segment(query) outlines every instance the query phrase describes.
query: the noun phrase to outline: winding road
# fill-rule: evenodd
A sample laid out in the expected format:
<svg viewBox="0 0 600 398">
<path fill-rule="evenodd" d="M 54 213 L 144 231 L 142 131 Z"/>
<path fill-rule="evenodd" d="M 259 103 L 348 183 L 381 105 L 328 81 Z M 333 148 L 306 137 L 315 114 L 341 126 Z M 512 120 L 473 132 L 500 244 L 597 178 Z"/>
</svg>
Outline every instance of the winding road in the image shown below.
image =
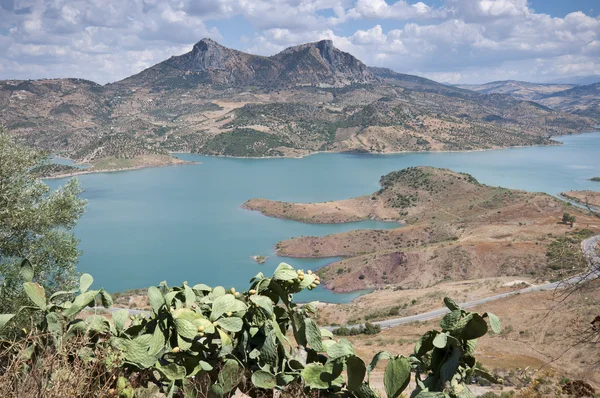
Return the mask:
<svg viewBox="0 0 600 398">
<path fill-rule="evenodd" d="M 460 303 L 460 307 L 464 309 L 470 308 L 492 301 L 497 300 L 518 294 L 549 290 L 582 282 L 586 280 L 592 279 L 600 277 L 600 267 L 596 266 L 600 263 L 600 254 L 595 250 L 600 241 L 600 235 L 596 235 L 582 241 L 582 251 L 587 258 L 591 268 L 585 273 L 561 281 L 540 285 L 532 286 L 522 289 L 470 301 L 464 303 Z M 380 328 L 389 328 L 417 321 L 425 321 L 437 318 L 449 312 L 448 308 L 442 308 L 415 315 L 373 322 L 371 323 L 382 326 Z M 329 330 L 335 329 L 335 327 L 325 327 Z"/>
</svg>

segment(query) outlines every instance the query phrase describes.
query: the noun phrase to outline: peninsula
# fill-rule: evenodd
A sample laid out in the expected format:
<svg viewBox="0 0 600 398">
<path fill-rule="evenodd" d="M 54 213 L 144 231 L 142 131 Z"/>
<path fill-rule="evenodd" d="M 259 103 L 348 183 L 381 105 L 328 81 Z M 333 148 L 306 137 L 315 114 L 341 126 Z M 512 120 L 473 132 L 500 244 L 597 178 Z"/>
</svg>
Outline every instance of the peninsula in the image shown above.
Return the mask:
<svg viewBox="0 0 600 398">
<path fill-rule="evenodd" d="M 547 194 L 528 192 L 484 185 L 470 175 L 429 167 L 413 167 L 391 173 L 380 178 L 381 189 L 371 195 L 341 201 L 307 204 L 290 203 L 259 199 L 248 200 L 242 207 L 261 212 L 265 215 L 311 223 L 349 222 L 372 219 L 406 223 L 403 227 L 387 230 L 358 230 L 321 237 L 300 237 L 279 242 L 276 248 L 279 255 L 293 257 L 341 257 L 345 258 L 321 269 L 319 273 L 326 286 L 338 292 L 393 286 L 401 288 L 423 288 L 447 280 L 462 280 L 502 276 L 524 276 L 554 280 L 587 267 L 578 247 L 579 241 L 600 231 L 600 220 L 573 206 Z M 565 211 L 577 217 L 574 227 L 561 221 Z"/>
</svg>

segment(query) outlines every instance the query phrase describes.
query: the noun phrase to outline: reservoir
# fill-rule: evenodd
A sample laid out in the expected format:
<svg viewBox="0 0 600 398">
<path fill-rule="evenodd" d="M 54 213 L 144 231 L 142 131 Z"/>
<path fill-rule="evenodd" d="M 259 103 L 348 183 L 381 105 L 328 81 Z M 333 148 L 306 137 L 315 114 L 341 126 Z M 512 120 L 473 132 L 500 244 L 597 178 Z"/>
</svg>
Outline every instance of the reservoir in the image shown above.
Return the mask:
<svg viewBox="0 0 600 398">
<path fill-rule="evenodd" d="M 246 290 L 250 278 L 260 272 L 268 276 L 282 260 L 298 268 L 315 269 L 336 259 L 306 259 L 278 258 L 273 250 L 278 241 L 298 236 L 316 235 L 320 236 L 360 228 L 396 228 L 398 224 L 373 221 L 349 224 L 313 225 L 267 217 L 240 207 L 248 198 L 261 198 L 298 202 L 314 202 L 343 199 L 371 193 L 379 189 L 378 178 L 389 172 L 413 166 L 426 165 L 470 173 L 481 182 L 489 185 L 557 194 L 562 191 L 587 189 L 600 190 L 600 183 L 588 180 L 600 174 L 600 132 L 556 138 L 565 144 L 559 146 L 531 147 L 475 152 L 411 153 L 388 155 L 342 154 L 322 153 L 300 158 L 262 159 L 241 159 L 182 154 L 176 156 L 199 164 L 84 175 L 77 177 L 85 190 L 84 196 L 88 201 L 86 212 L 75 229 L 83 254 L 80 259 L 79 270 L 93 275 L 95 288 L 103 287 L 112 292 L 155 285 L 166 279 L 169 285 L 205 283 Z M 363 292 L 337 294 L 321 287 L 301 295 L 298 299 L 334 302 L 348 302 Z M 265 264 L 258 264 L 250 258 L 254 255 L 270 256 Z M 46 181 L 53 189 L 64 183 L 65 179 Z"/>
</svg>

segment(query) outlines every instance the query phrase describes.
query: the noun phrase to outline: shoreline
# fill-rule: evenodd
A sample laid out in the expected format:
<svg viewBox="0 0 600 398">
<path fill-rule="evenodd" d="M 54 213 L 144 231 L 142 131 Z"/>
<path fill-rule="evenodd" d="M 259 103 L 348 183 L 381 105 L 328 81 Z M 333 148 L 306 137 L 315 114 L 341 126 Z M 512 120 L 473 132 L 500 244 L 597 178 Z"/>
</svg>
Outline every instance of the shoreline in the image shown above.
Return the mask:
<svg viewBox="0 0 600 398">
<path fill-rule="evenodd" d="M 114 169 L 96 170 L 92 170 L 82 169 L 82 171 L 75 172 L 42 178 L 43 180 L 60 179 L 80 176 L 81 175 L 100 173 L 107 173 L 127 171 L 131 171 L 149 168 L 158 168 L 176 166 L 181 166 L 198 164 L 202 164 L 201 162 L 193 161 L 184 161 L 180 163 L 165 164 L 163 165 L 143 165 L 131 167 Z"/>
<path fill-rule="evenodd" d="M 558 196 L 563 200 L 565 201 L 581 207 L 582 209 L 586 209 L 590 210 L 600 212 L 600 206 L 597 206 L 597 205 L 584 202 L 577 198 L 573 196 L 569 195 L 565 192 L 561 192 Z M 589 209 L 588 208 L 589 205 Z"/>
<path fill-rule="evenodd" d="M 304 155 L 298 156 L 265 156 L 261 157 L 241 156 L 219 155 L 210 155 L 198 153 L 194 153 L 187 151 L 182 151 L 168 152 L 172 155 L 181 154 L 186 154 L 219 158 L 246 159 L 300 159 L 319 154 L 341 154 L 358 155 L 381 156 L 407 154 L 442 153 L 469 153 L 493 151 L 513 149 L 524 148 L 561 146 L 565 144 L 561 141 L 556 141 L 556 144 L 550 144 L 546 145 L 542 144 L 512 146 L 484 149 L 456 150 L 439 150 L 417 151 L 397 151 L 385 152 L 351 151 L 318 151 L 310 152 Z M 577 133 L 552 136 L 549 138 L 553 139 L 561 137 L 574 136 L 589 134 L 600 133 L 600 131 L 586 131 Z"/>
</svg>

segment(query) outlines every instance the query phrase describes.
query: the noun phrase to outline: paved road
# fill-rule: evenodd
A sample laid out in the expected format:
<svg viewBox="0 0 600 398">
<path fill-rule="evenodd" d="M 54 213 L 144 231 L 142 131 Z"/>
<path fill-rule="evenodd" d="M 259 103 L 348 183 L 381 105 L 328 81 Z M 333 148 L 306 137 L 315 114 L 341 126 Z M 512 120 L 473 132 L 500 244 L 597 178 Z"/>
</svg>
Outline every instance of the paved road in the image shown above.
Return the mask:
<svg viewBox="0 0 600 398">
<path fill-rule="evenodd" d="M 595 272 L 587 272 L 581 275 L 575 276 L 565 280 L 546 284 L 533 286 L 515 291 L 499 294 L 484 298 L 470 301 L 460 304 L 461 308 L 467 309 L 473 307 L 492 301 L 518 294 L 556 289 L 556 288 L 580 282 L 597 277 L 600 277 L 599 270 Z M 379 325 L 383 328 L 389 328 L 417 321 L 425 321 L 437 318 L 449 312 L 448 308 L 442 308 L 431 311 L 411 316 L 397 318 L 381 321 L 371 322 L 374 324 Z M 597 245 L 600 241 L 600 234 L 582 241 L 582 250 L 588 259 L 591 266 L 594 264 L 600 264 L 600 255 L 595 250 Z M 330 331 L 337 327 L 326 327 Z M 357 325 L 348 325 L 351 327 Z"/>
</svg>

